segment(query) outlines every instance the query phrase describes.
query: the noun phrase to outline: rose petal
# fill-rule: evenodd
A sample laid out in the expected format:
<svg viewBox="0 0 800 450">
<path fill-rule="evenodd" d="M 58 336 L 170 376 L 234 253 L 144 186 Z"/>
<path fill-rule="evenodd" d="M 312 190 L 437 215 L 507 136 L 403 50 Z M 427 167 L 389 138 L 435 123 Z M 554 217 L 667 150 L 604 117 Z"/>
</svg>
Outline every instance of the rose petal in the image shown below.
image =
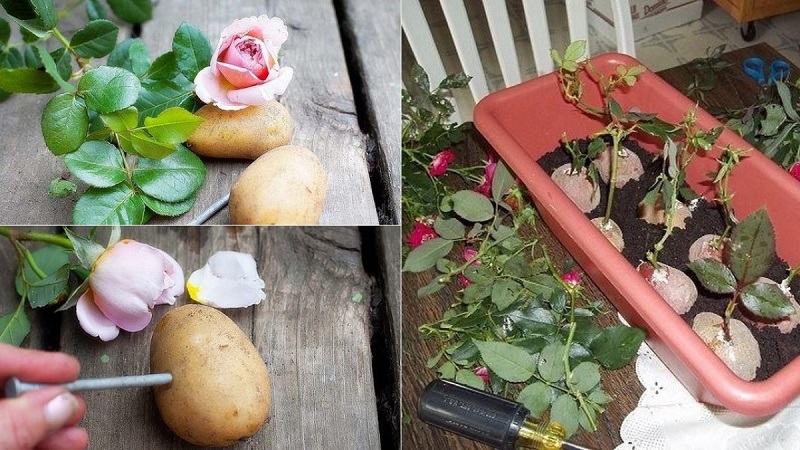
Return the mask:
<svg viewBox="0 0 800 450">
<path fill-rule="evenodd" d="M 164 290 L 154 304 L 157 305 L 165 304 L 172 305 L 175 303 L 177 297 L 184 293 L 184 274 L 180 265 L 168 254 L 159 249 L 156 249 L 165 259 L 168 265 L 165 271 Z"/>
<path fill-rule="evenodd" d="M 187 289 L 191 298 L 200 303 L 219 308 L 245 307 L 260 303 L 266 296 L 263 290 L 265 284 L 258 274 L 256 263 L 251 255 L 244 253 L 228 251 L 214 253 L 205 266 L 191 274 L 187 282 Z"/>
<path fill-rule="evenodd" d="M 293 74 L 293 68 L 285 67 L 279 70 L 270 74 L 277 73 L 274 79 L 263 84 L 228 92 L 228 100 L 235 104 L 258 105 L 262 105 L 272 100 L 277 96 L 283 94 L 292 78 Z"/>
<path fill-rule="evenodd" d="M 222 62 L 218 62 L 217 67 L 222 75 L 231 84 L 234 89 L 238 89 L 247 88 L 263 82 L 263 80 L 259 79 L 254 73 L 244 68 L 238 67 Z"/>
<path fill-rule="evenodd" d="M 92 336 L 98 337 L 104 341 L 109 341 L 115 339 L 119 334 L 119 328 L 107 317 L 102 312 L 95 303 L 91 289 L 88 289 L 79 299 L 76 306 L 76 312 L 79 323 L 86 333 Z"/>
<path fill-rule="evenodd" d="M 271 18 L 265 14 L 257 17 L 253 16 L 236 20 L 223 30 L 222 36 L 249 35 L 268 42 L 271 46 L 275 47 L 273 51 L 277 53 L 279 49 L 288 38 L 288 31 L 282 19 L 275 17 Z"/>
<path fill-rule="evenodd" d="M 205 103 L 210 103 L 224 110 L 240 110 L 246 108 L 247 105 L 231 102 L 228 97 L 228 92 L 233 88 L 224 77 L 215 77 L 210 68 L 204 68 L 199 72 L 194 81 L 196 95 Z"/>
</svg>

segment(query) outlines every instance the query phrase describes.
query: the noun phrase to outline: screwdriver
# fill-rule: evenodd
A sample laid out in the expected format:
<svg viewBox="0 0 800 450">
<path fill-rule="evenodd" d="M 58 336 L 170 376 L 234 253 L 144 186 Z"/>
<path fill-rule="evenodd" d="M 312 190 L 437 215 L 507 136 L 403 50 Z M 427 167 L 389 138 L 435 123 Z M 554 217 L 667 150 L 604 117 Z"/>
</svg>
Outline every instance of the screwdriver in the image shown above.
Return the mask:
<svg viewBox="0 0 800 450">
<path fill-rule="evenodd" d="M 8 379 L 5 385 L 5 398 L 14 398 L 29 392 L 52 386 L 60 386 L 71 392 L 126 388 L 145 387 L 168 384 L 172 382 L 172 375 L 168 373 L 127 376 L 103 378 L 81 379 L 68 383 L 58 385 L 54 384 L 44 384 L 23 382 L 18 377 L 12 377 Z"/>
<path fill-rule="evenodd" d="M 556 422 L 541 423 L 529 416 L 530 411 L 522 404 L 479 390 L 447 380 L 435 380 L 427 386 L 420 400 L 418 408 L 418 416 L 426 423 L 455 433 L 467 438 L 504 450 L 512 450 L 518 446 L 542 450 L 591 450 L 564 440 L 565 428 Z"/>
</svg>

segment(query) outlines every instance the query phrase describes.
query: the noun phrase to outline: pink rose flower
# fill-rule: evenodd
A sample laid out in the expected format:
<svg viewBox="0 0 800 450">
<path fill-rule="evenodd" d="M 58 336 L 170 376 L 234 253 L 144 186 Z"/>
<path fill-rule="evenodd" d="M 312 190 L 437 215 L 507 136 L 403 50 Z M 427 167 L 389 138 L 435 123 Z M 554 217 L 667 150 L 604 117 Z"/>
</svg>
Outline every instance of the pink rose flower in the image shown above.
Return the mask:
<svg viewBox="0 0 800 450">
<path fill-rule="evenodd" d="M 474 374 L 481 378 L 484 382 L 484 383 L 488 383 L 490 381 L 489 372 L 487 368 L 483 366 L 480 366 L 474 370 Z"/>
<path fill-rule="evenodd" d="M 89 288 L 79 299 L 76 306 L 77 315 L 80 325 L 88 334 L 98 337 L 104 341 L 110 341 L 118 336 L 120 328 L 130 332 L 140 331 L 148 325 L 152 318 L 152 309 L 155 305 L 174 304 L 176 297 L 184 293 L 184 275 L 182 269 L 172 257 L 159 249 L 126 238 L 105 251 L 95 262 L 89 276 Z"/>
<path fill-rule="evenodd" d="M 428 240 L 438 237 L 438 235 L 432 226 L 428 225 L 422 221 L 417 221 L 408 239 L 408 242 L 412 250 L 418 247 Z"/>
<path fill-rule="evenodd" d="M 473 284 L 463 273 L 459 273 L 456 278 L 461 285 L 466 288 Z"/>
<path fill-rule="evenodd" d="M 456 157 L 452 151 L 448 150 L 445 150 L 435 155 L 430 166 L 428 170 L 429 174 L 434 177 L 440 176 L 446 173 L 449 164 L 455 161 Z"/>
<path fill-rule="evenodd" d="M 493 153 L 489 153 L 489 160 L 487 164 L 484 168 L 484 172 L 483 181 L 475 190 L 477 192 L 487 197 L 491 198 L 491 193 L 493 178 L 496 169 L 497 163 L 496 159 Z"/>
<path fill-rule="evenodd" d="M 566 283 L 572 285 L 577 285 L 581 284 L 581 274 L 577 269 L 573 269 L 561 275 L 561 280 Z"/>
<path fill-rule="evenodd" d="M 471 247 L 465 247 L 464 251 L 463 251 L 462 255 L 465 260 L 465 261 L 469 261 L 477 256 L 478 252 L 475 248 Z M 476 260 L 470 265 L 479 265 L 481 264 L 480 260 Z"/>
<path fill-rule="evenodd" d="M 205 103 L 211 103 L 224 110 L 239 110 L 251 105 L 262 105 L 284 93 L 293 75 L 293 69 L 286 67 L 281 68 L 277 60 L 278 51 L 289 35 L 287 29 L 281 18 L 262 16 L 237 19 L 222 31 L 222 35 L 211 60 L 210 66 L 201 70 L 197 75 L 194 81 L 197 96 Z"/>
<path fill-rule="evenodd" d="M 800 162 L 796 162 L 798 163 L 794 163 L 792 167 L 790 168 L 789 173 L 796 179 L 800 181 Z"/>
</svg>

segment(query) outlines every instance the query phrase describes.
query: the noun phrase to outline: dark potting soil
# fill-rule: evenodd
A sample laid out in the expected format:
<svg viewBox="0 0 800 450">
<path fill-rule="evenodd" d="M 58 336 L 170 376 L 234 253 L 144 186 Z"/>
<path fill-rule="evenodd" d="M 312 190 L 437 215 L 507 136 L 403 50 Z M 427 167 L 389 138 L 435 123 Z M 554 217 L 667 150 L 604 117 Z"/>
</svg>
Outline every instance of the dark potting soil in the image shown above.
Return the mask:
<svg viewBox="0 0 800 450">
<path fill-rule="evenodd" d="M 625 244 L 623 255 L 635 267 L 646 258 L 646 253 L 664 234 L 664 226 L 649 224 L 638 218 L 638 205 L 661 172 L 661 160 L 643 149 L 633 139 L 623 143 L 626 148 L 636 153 L 642 161 L 644 172 L 640 180 L 628 182 L 624 187 L 616 190 L 611 217 L 622 230 Z M 682 316 L 691 328 L 694 317 L 701 312 L 711 312 L 723 316 L 729 297 L 712 293 L 704 289 L 687 265 L 689 248 L 697 239 L 706 234 L 721 234 L 725 226 L 723 217 L 716 205 L 701 199 L 687 221 L 685 230 L 676 228 L 666 242 L 659 256 L 660 261 L 685 272 L 695 283 L 698 288 L 698 298 L 692 309 Z M 741 311 L 736 311 L 733 317 L 743 321 L 751 330 L 759 344 L 762 362 L 755 377 L 759 381 L 767 379 L 800 354 L 800 325 L 788 334 L 782 334 L 775 326 L 756 326 L 742 315 Z M 549 175 L 556 168 L 571 161 L 566 152 L 560 147 L 542 156 L 537 162 Z M 779 283 L 787 274 L 790 267 L 783 261 L 777 258 L 764 276 Z M 609 186 L 600 180 L 601 199 L 598 208 L 585 215 L 590 219 L 604 216 Z M 800 279 L 795 278 L 790 288 L 796 299 L 800 293 Z M 582 146 L 586 146 L 588 142 L 581 142 Z"/>
</svg>

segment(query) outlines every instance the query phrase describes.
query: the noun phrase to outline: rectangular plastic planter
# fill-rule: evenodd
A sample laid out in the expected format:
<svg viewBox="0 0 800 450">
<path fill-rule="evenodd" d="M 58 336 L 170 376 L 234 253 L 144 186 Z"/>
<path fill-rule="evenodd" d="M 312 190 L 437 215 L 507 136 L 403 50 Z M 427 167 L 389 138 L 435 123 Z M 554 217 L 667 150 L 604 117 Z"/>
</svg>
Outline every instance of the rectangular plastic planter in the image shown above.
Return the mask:
<svg viewBox="0 0 800 450">
<path fill-rule="evenodd" d="M 650 346 L 696 398 L 746 415 L 764 416 L 776 413 L 800 394 L 800 358 L 795 359 L 767 380 L 756 382 L 742 381 L 707 347 L 679 315 L 670 308 L 626 259 L 612 246 L 554 183 L 535 160 L 558 146 L 563 131 L 571 138 L 584 138 L 601 128 L 603 124 L 584 115 L 563 99 L 555 74 L 549 74 L 489 95 L 476 106 L 474 124 L 527 187 L 543 219 L 575 259 L 631 324 L 646 329 Z M 738 217 L 742 217 L 765 206 L 776 231 L 778 255 L 792 265 L 800 261 L 800 184 L 784 170 L 754 149 L 735 169 L 730 181 L 735 211 Z M 664 120 L 677 122 L 695 105 L 654 73 L 648 71 L 642 74 L 634 87 L 613 95 L 625 109 L 637 106 L 642 112 L 655 112 Z M 710 199 L 715 193 L 705 174 L 717 170 L 718 151 L 712 151 L 692 162 L 687 174 L 688 182 L 694 190 Z M 618 64 L 635 65 L 640 63 L 633 58 L 619 54 L 605 54 L 593 58 L 593 64 L 604 73 L 611 73 Z M 735 133 L 725 130 L 716 144 L 747 148 L 752 147 Z M 722 124 L 704 110 L 698 110 L 699 125 L 708 129 Z M 648 151 L 660 152 L 660 143 L 646 136 L 635 135 Z M 585 95 L 590 104 L 600 104 L 599 90 L 587 85 Z"/>
</svg>

